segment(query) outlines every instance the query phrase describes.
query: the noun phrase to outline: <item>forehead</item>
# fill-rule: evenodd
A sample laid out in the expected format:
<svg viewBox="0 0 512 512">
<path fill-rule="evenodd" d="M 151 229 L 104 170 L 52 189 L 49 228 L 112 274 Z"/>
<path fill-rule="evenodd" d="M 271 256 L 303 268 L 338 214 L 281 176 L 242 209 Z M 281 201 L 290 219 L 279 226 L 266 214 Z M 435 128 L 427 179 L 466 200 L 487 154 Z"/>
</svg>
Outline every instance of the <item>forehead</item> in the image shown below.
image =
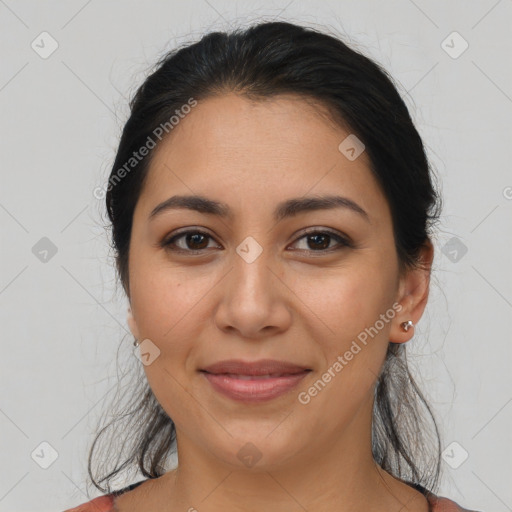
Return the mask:
<svg viewBox="0 0 512 512">
<path fill-rule="evenodd" d="M 387 214 L 387 203 L 370 169 L 369 160 L 365 152 L 351 162 L 338 148 L 341 142 L 350 135 L 350 131 L 334 123 L 327 114 L 326 107 L 298 96 L 289 95 L 254 101 L 232 94 L 202 100 L 185 115 L 155 150 L 141 199 L 147 209 L 175 193 L 202 194 L 232 204 L 235 210 L 248 205 L 261 206 L 281 202 L 283 198 L 314 194 L 337 193 L 353 198 L 367 211 L 373 211 L 377 217 Z"/>
<path fill-rule="evenodd" d="M 189 161 L 194 158 L 217 157 L 242 160 L 245 154 L 247 160 L 256 155 L 265 161 L 278 158 L 276 163 L 299 152 L 300 147 L 307 141 L 307 148 L 317 151 L 335 144 L 342 131 L 328 116 L 328 109 L 323 105 L 308 98 L 294 95 L 280 95 L 259 100 L 254 100 L 232 93 L 213 97 L 202 101 L 187 115 L 182 119 L 169 136 L 157 150 L 177 150 L 179 145 L 183 151 L 187 151 L 187 144 L 194 143 L 196 151 L 191 155 L 187 155 Z M 197 146 L 199 139 L 201 144 Z"/>
</svg>

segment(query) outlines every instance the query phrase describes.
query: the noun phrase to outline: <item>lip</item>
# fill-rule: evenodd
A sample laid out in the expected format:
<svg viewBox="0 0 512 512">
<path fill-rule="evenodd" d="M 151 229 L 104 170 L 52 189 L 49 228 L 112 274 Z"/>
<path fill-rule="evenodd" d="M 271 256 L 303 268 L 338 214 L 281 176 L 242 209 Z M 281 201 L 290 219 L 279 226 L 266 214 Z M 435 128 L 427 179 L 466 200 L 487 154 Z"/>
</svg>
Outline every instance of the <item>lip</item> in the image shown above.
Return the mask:
<svg viewBox="0 0 512 512">
<path fill-rule="evenodd" d="M 284 394 L 296 387 L 299 383 L 312 369 L 285 361 L 266 359 L 253 362 L 248 362 L 240 360 L 232 360 L 222 361 L 208 366 L 200 370 L 214 390 L 234 400 L 249 403 L 256 403 L 271 400 Z"/>
<path fill-rule="evenodd" d="M 310 369 L 308 367 L 289 362 L 271 359 L 266 359 L 250 362 L 237 359 L 230 359 L 212 364 L 201 369 L 211 374 L 233 374 L 250 376 L 294 374 Z"/>
</svg>

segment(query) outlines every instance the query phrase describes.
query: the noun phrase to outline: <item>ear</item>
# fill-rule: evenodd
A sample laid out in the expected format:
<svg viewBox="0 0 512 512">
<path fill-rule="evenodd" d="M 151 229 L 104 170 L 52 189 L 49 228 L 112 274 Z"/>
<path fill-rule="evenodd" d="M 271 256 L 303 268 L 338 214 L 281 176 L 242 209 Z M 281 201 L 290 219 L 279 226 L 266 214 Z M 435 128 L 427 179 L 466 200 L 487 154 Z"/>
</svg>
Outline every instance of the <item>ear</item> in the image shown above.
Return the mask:
<svg viewBox="0 0 512 512">
<path fill-rule="evenodd" d="M 393 319 L 389 337 L 389 341 L 393 343 L 403 343 L 409 341 L 414 335 L 415 328 L 413 326 L 406 331 L 402 328 L 401 323 L 411 320 L 415 326 L 418 323 L 422 316 L 428 300 L 429 293 L 431 269 L 434 255 L 434 249 L 431 242 L 427 241 L 423 246 L 419 255 L 420 263 L 420 268 L 409 270 L 400 278 L 399 289 L 397 294 L 396 301 L 401 304 L 402 308 Z"/>
<path fill-rule="evenodd" d="M 131 308 L 128 308 L 127 321 L 129 327 L 132 334 L 135 338 L 136 340 L 140 341 L 140 334 L 135 320 L 132 313 Z"/>
</svg>

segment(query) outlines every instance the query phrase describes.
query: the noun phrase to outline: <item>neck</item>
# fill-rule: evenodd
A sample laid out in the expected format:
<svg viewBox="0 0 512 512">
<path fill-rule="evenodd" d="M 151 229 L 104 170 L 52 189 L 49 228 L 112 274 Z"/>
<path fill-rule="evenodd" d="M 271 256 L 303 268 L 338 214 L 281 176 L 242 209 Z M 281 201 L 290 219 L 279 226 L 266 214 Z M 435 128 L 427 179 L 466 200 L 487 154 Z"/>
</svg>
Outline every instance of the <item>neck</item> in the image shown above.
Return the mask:
<svg viewBox="0 0 512 512">
<path fill-rule="evenodd" d="M 276 512 L 289 512 L 293 510 L 319 510 L 332 512 L 407 511 L 424 512 L 428 510 L 426 499 L 417 491 L 384 471 L 375 463 L 371 450 L 371 400 L 352 420 L 345 430 L 334 436 L 318 436 L 313 446 L 305 447 L 301 452 L 289 457 L 285 464 L 261 466 L 257 464 L 251 468 L 231 466 L 221 461 L 210 452 L 197 447 L 183 432 L 177 432 L 179 466 L 159 479 L 157 490 L 159 510 L 216 511 L 242 512 L 269 510 Z"/>
</svg>

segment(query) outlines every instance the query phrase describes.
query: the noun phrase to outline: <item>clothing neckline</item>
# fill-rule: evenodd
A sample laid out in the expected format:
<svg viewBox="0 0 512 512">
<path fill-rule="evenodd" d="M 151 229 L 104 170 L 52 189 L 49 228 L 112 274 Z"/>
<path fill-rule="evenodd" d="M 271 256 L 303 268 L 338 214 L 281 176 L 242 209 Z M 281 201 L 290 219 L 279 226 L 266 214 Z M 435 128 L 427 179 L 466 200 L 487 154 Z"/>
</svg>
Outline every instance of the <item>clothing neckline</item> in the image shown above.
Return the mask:
<svg viewBox="0 0 512 512">
<path fill-rule="evenodd" d="M 428 507 L 428 512 L 433 512 L 433 507 L 435 495 L 428 490 L 420 484 L 405 481 L 403 482 L 412 487 L 423 495 L 427 499 Z M 134 489 L 143 483 L 153 478 L 147 478 L 143 480 L 130 485 L 123 488 L 121 490 L 115 491 L 111 494 L 114 507 L 115 509 L 115 498 L 125 493 Z"/>
</svg>

